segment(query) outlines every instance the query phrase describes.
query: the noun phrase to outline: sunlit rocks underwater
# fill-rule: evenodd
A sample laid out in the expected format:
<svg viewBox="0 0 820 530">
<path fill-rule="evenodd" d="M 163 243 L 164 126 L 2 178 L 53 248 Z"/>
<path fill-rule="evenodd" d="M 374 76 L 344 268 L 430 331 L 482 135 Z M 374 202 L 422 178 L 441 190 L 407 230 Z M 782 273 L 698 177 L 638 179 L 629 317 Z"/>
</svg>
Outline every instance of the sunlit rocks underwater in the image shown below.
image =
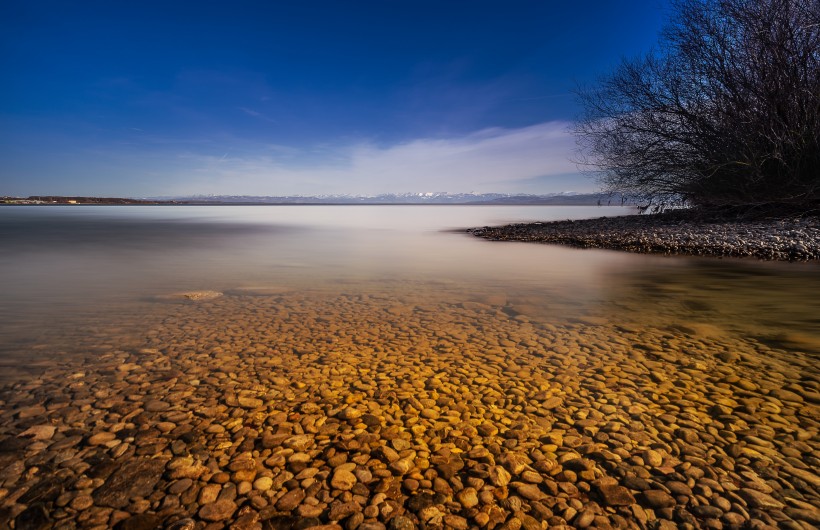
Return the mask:
<svg viewBox="0 0 820 530">
<path fill-rule="evenodd" d="M 300 229 L 298 238 L 284 239 L 282 231 L 212 242 L 212 250 L 163 247 L 159 256 L 118 243 L 126 259 L 108 258 L 95 286 L 87 269 L 67 270 L 63 287 L 26 301 L 10 284 L 41 285 L 50 274 L 19 270 L 31 251 L 3 258 L 4 283 L 18 298 L 2 302 L 9 320 L 2 327 L 3 385 L 0 410 L 0 519 L 13 528 L 464 528 L 815 528 L 819 523 L 820 340 L 820 278 L 814 265 L 666 258 L 481 241 L 463 234 L 413 231 L 381 211 L 381 231 L 364 231 L 357 223 Z M 196 256 L 189 269 L 156 275 L 150 263 L 183 263 Z M 322 245 L 328 256 L 299 265 L 307 247 Z M 363 237 L 355 261 L 338 253 Z M 224 270 L 224 253 L 244 259 L 235 269 Z M 105 252 L 98 246 L 86 249 L 99 260 Z"/>
</svg>

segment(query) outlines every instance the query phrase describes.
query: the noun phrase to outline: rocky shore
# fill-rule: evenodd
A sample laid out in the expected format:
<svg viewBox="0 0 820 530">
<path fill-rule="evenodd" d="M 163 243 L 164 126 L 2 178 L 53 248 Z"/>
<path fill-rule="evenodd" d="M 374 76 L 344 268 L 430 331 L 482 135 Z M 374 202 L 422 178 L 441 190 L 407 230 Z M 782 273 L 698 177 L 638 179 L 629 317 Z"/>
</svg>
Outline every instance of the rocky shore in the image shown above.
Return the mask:
<svg viewBox="0 0 820 530">
<path fill-rule="evenodd" d="M 820 218 L 814 217 L 751 221 L 698 221 L 684 214 L 672 212 L 667 214 L 637 215 L 571 221 L 519 224 L 497 227 L 474 228 L 468 231 L 476 236 L 500 241 L 524 241 L 561 244 L 584 248 L 602 248 L 642 253 L 677 254 L 724 257 L 751 257 L 768 260 L 806 261 L 820 259 Z"/>
<path fill-rule="evenodd" d="M 441 289 L 435 294 L 300 293 L 239 291 L 221 296 L 189 296 L 161 314 L 134 349 L 111 346 L 84 359 L 59 358 L 38 377 L 5 386 L 0 394 L 0 526 L 12 528 L 245 529 L 398 530 L 420 528 L 525 530 L 574 528 L 697 529 L 808 529 L 820 526 L 820 372 L 812 353 L 780 349 L 704 326 L 640 327 L 595 314 L 561 320 L 528 302 L 508 299 L 503 293 L 470 297 Z"/>
</svg>

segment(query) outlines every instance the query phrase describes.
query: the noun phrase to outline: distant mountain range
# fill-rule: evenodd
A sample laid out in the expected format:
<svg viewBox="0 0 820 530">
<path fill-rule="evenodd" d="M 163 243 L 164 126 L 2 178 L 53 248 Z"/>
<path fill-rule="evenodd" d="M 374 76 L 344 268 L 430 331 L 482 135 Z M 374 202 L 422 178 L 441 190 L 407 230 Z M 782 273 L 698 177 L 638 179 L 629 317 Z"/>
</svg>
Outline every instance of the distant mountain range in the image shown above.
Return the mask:
<svg viewBox="0 0 820 530">
<path fill-rule="evenodd" d="M 363 204 L 369 205 L 386 204 L 423 204 L 526 205 L 589 205 L 606 204 L 616 205 L 625 204 L 620 195 L 577 193 L 568 192 L 548 195 L 488 193 L 484 194 L 464 193 L 424 192 L 426 193 L 408 193 L 369 195 L 329 195 L 307 196 L 270 196 L 220 195 L 153 198 L 145 200 L 172 200 L 178 202 L 197 204 Z"/>
<path fill-rule="evenodd" d="M 484 194 L 464 193 L 425 192 L 420 193 L 383 194 L 370 196 L 356 195 L 279 196 L 220 195 L 167 197 L 123 198 L 110 198 L 75 196 L 54 196 L 0 197 L 0 204 L 73 204 L 116 205 L 309 205 L 328 204 L 332 205 L 431 204 L 495 205 L 614 205 L 631 204 L 621 196 L 598 193 L 579 193 L 567 192 L 549 195 L 488 193 Z"/>
</svg>

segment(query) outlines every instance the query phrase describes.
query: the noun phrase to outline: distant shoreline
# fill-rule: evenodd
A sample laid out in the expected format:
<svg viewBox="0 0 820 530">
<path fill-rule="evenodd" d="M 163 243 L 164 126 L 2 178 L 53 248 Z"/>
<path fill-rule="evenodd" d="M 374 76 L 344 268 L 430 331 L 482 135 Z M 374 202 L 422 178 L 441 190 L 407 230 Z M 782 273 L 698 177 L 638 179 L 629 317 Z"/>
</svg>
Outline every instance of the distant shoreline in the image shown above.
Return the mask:
<svg viewBox="0 0 820 530">
<path fill-rule="evenodd" d="M 439 193 L 433 194 L 420 194 L 406 193 L 369 196 L 329 195 L 325 196 L 232 196 L 156 198 L 127 198 L 37 195 L 26 197 L 0 196 L 0 206 L 65 206 L 69 205 L 96 206 L 231 206 L 246 205 L 251 206 L 274 205 L 382 205 L 388 206 L 407 205 L 451 205 L 550 206 L 580 206 L 629 205 L 619 196 L 615 197 L 598 193 L 568 193 L 552 195 L 513 195 L 489 193 L 485 194 L 460 193 L 456 194 Z"/>
<path fill-rule="evenodd" d="M 535 202 L 529 203 L 472 202 L 468 203 L 411 203 L 363 202 L 359 203 L 345 202 L 316 202 L 294 203 L 263 203 L 239 202 L 235 203 L 227 202 L 147 202 L 143 203 L 52 203 L 44 204 L 22 203 L 11 204 L 7 203 L 0 203 L 0 207 L 6 206 L 10 207 L 31 206 L 45 207 L 70 206 L 157 206 L 161 207 L 166 206 L 445 206 L 497 206 L 501 207 L 508 206 L 544 206 L 581 207 L 620 207 L 614 205 L 610 206 L 587 203 L 561 204 L 539 203 Z"/>
<path fill-rule="evenodd" d="M 665 214 L 637 215 L 568 221 L 515 224 L 493 227 L 472 228 L 467 230 L 472 235 L 494 241 L 515 241 L 559 244 L 582 248 L 598 248 L 650 254 L 725 257 L 749 257 L 764 260 L 791 261 L 805 261 L 820 260 L 820 217 L 798 217 L 749 221 L 722 220 L 700 221 L 693 219 L 684 212 L 670 212 Z"/>
<path fill-rule="evenodd" d="M 182 205 L 187 204 L 187 201 L 165 200 L 154 200 L 123 198 L 84 197 L 66 196 L 45 196 L 13 197 L 5 196 L 0 198 L 0 206 L 85 206 L 92 205 L 106 206 L 153 205 Z"/>
</svg>

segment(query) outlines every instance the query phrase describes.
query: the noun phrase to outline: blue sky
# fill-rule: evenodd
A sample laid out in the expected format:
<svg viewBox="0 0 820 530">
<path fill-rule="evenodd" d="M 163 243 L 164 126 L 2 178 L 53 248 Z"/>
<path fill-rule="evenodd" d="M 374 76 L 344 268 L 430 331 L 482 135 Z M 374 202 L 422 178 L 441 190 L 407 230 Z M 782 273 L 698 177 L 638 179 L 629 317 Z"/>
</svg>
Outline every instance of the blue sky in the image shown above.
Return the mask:
<svg viewBox="0 0 820 530">
<path fill-rule="evenodd" d="M 562 2 L 540 1 L 448 1 L 149 2 L 5 0 L 0 6 L 0 195 L 62 194 L 124 196 L 160 196 L 206 194 L 291 195 L 420 191 L 545 193 L 595 190 L 595 183 L 581 176 L 572 161 L 575 142 L 566 130 L 579 112 L 572 90 L 614 67 L 622 59 L 650 50 L 670 10 L 665 0 Z"/>
</svg>

